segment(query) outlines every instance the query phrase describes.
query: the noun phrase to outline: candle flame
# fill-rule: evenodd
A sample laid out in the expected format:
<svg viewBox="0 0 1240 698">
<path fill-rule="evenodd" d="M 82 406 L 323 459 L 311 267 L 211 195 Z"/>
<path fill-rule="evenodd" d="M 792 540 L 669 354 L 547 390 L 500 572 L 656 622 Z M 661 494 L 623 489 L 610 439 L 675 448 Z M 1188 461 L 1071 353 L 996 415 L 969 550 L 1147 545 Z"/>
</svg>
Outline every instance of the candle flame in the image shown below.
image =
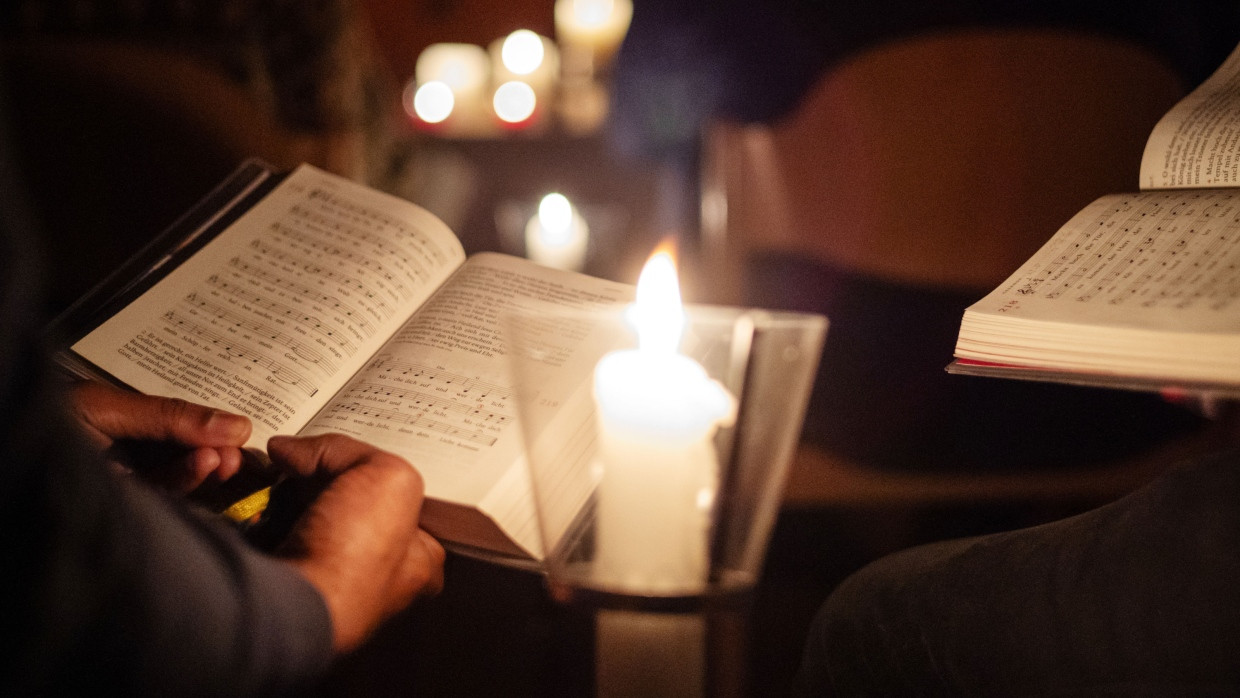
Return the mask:
<svg viewBox="0 0 1240 698">
<path fill-rule="evenodd" d="M 412 110 L 415 115 L 426 123 L 438 123 L 444 121 L 451 113 L 455 107 L 455 100 L 452 90 L 446 83 L 439 81 L 432 81 L 418 87 L 414 93 L 412 100 Z"/>
<path fill-rule="evenodd" d="M 533 31 L 526 29 L 518 29 L 507 36 L 501 46 L 501 61 L 507 69 L 518 75 L 529 75 L 541 66 L 545 57 L 545 49 L 541 37 Z"/>
<path fill-rule="evenodd" d="M 531 117 L 536 109 L 537 99 L 535 92 L 527 83 L 520 81 L 509 81 L 499 86 L 496 90 L 493 97 L 493 108 L 499 118 L 508 123 L 519 123 Z"/>
<path fill-rule="evenodd" d="M 637 329 L 639 349 L 661 352 L 674 353 L 679 345 L 685 322 L 685 316 L 679 288 L 675 261 L 670 246 L 664 245 L 655 251 L 642 270 L 637 285 L 635 302 L 631 310 L 631 320 Z"/>
<path fill-rule="evenodd" d="M 538 218 L 541 225 L 544 242 L 553 245 L 562 246 L 570 240 L 574 213 L 571 203 L 564 195 L 557 192 L 553 192 L 544 196 L 540 201 L 538 209 Z"/>
<path fill-rule="evenodd" d="M 609 21 L 615 11 L 614 0 L 573 0 L 571 4 L 573 17 L 584 26 L 591 27 L 601 27 Z"/>
</svg>

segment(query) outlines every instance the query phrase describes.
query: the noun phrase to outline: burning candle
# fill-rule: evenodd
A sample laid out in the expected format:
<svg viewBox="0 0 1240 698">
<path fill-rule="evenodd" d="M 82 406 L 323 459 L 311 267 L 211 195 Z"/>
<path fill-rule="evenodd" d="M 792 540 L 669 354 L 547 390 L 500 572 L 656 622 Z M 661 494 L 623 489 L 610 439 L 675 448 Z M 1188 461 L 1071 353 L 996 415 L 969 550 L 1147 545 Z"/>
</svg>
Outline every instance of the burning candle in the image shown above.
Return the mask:
<svg viewBox="0 0 1240 698">
<path fill-rule="evenodd" d="M 605 354 L 594 369 L 594 397 L 598 415 L 599 461 L 603 470 L 597 494 L 595 576 L 600 583 L 620 591 L 644 594 L 689 593 L 701 590 L 707 581 L 710 512 L 718 477 L 718 461 L 713 438 L 717 428 L 735 419 L 736 399 L 695 361 L 678 352 L 685 321 L 674 262 L 669 251 L 657 250 L 639 277 L 636 298 L 628 313 L 638 333 L 638 348 Z"/>
<path fill-rule="evenodd" d="M 504 83 L 497 88 L 493 96 L 492 103 L 495 114 L 502 121 L 509 125 L 516 126 L 528 125 L 533 117 L 538 106 L 537 94 L 527 83 L 515 80 Z"/>
<path fill-rule="evenodd" d="M 411 114 L 429 124 L 437 124 L 448 118 L 455 107 L 455 98 L 451 89 L 447 84 L 440 81 L 433 81 L 417 86 L 407 107 L 411 110 Z"/>
<path fill-rule="evenodd" d="M 552 192 L 541 199 L 537 213 L 528 221 L 525 232 L 526 256 L 531 260 L 547 266 L 578 271 L 583 268 L 587 250 L 589 233 L 587 224 L 564 195 Z"/>
<path fill-rule="evenodd" d="M 429 84 L 440 83 L 450 89 L 452 100 L 445 100 L 442 95 L 442 88 L 436 87 L 434 96 L 437 104 L 448 103 L 447 111 L 462 117 L 467 121 L 475 120 L 488 109 L 487 99 L 490 82 L 490 60 L 486 50 L 479 46 L 461 43 L 439 43 L 430 45 L 419 54 L 415 68 L 415 83 L 419 92 Z"/>
<path fill-rule="evenodd" d="M 596 70 L 608 61 L 622 41 L 631 23 L 633 8 L 631 0 L 557 0 L 553 11 L 557 37 L 565 46 L 574 51 L 582 50 L 588 54 L 588 59 Z"/>
<path fill-rule="evenodd" d="M 492 62 L 492 71 L 494 82 L 501 83 L 515 80 L 524 82 L 530 86 L 540 98 L 545 98 L 554 87 L 559 74 L 559 53 L 556 44 L 549 39 L 527 29 L 518 29 L 507 36 L 496 40 L 489 46 Z"/>
</svg>

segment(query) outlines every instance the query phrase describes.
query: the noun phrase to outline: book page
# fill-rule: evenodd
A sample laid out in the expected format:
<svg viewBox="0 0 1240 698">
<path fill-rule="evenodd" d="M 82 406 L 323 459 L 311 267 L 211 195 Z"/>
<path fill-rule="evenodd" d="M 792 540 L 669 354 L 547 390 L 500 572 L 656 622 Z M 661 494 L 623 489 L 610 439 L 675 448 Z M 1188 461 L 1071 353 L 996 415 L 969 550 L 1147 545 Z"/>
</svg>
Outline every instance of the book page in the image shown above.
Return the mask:
<svg viewBox="0 0 1240 698">
<path fill-rule="evenodd" d="M 1142 158 L 1139 182 L 1142 189 L 1235 187 L 1240 185 L 1240 45 L 1220 68 L 1163 116 L 1153 130 L 1147 142 Z"/>
<path fill-rule="evenodd" d="M 507 526 L 525 527 L 525 535 L 537 539 L 527 476 L 513 471 L 523 452 L 508 358 L 505 354 L 501 316 L 507 309 L 598 308 L 632 300 L 633 286 L 547 268 L 516 257 L 488 253 L 473 256 L 318 414 L 302 433 L 344 432 L 408 458 L 424 477 L 428 498 L 473 507 L 483 504 Z M 570 366 L 582 348 L 598 338 L 573 326 L 548 329 L 548 369 L 540 384 L 549 410 L 566 402 L 580 387 L 583 371 Z"/>
<path fill-rule="evenodd" d="M 263 448 L 271 435 L 295 433 L 335 393 L 464 260 L 463 248 L 450 230 L 430 213 L 410 203 L 304 164 L 223 232 L 140 297 L 74 344 L 71 350 L 143 393 L 182 398 L 250 416 L 254 427 L 250 445 Z"/>
<path fill-rule="evenodd" d="M 967 319 L 977 315 L 1165 331 L 1219 333 L 1240 331 L 1240 214 L 1240 189 L 1177 191 L 1153 191 L 1102 197 L 1078 213 L 1041 249 L 1001 285 L 965 312 Z"/>
</svg>

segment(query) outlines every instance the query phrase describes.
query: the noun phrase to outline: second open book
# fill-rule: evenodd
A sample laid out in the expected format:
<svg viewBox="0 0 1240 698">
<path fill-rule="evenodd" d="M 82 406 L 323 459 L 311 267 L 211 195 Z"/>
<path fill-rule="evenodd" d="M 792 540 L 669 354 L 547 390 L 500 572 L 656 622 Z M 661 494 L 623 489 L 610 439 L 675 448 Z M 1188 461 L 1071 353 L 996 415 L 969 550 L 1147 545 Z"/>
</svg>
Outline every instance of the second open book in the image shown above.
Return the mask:
<svg viewBox="0 0 1240 698">
<path fill-rule="evenodd" d="M 423 526 L 445 540 L 508 555 L 538 559 L 541 549 L 501 336 L 501 316 L 508 308 L 586 308 L 612 305 L 632 299 L 632 286 L 548 268 L 508 255 L 480 254 L 467 259 L 456 236 L 430 213 L 405 201 L 305 165 L 285 176 L 250 162 L 138 260 L 72 312 L 75 340 L 60 357 L 63 364 L 80 375 L 104 378 L 146 393 L 181 398 L 248 415 L 255 425 L 250 445 L 262 449 L 271 435 L 343 432 L 405 457 L 421 471 L 427 488 Z M 596 339 L 588 333 L 547 328 L 548 365 L 572 362 L 575 350 Z M 581 386 L 555 380 L 557 372 L 549 369 L 540 396 L 548 405 L 567 401 Z M 574 492 L 561 503 L 568 512 L 581 505 L 586 492 Z"/>
<path fill-rule="evenodd" d="M 1141 162 L 1140 191 L 1104 196 L 1083 209 L 999 287 L 965 311 L 950 372 L 1155 390 L 1179 389 L 1240 395 L 1240 46 L 1213 76 L 1167 112 L 1150 134 Z"/>
</svg>

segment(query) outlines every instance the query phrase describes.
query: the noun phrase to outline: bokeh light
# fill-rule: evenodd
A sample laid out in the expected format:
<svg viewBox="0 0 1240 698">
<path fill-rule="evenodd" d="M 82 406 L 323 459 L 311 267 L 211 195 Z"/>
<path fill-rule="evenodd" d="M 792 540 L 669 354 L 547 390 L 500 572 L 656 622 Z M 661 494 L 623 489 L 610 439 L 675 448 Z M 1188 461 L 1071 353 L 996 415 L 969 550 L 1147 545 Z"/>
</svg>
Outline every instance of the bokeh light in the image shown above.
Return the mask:
<svg viewBox="0 0 1240 698">
<path fill-rule="evenodd" d="M 533 88 L 521 81 L 509 81 L 499 86 L 494 93 L 493 104 L 496 115 L 505 122 L 516 124 L 529 119 L 535 111 L 537 100 Z"/>
<path fill-rule="evenodd" d="M 567 242 L 573 221 L 573 211 L 570 201 L 561 193 L 551 193 L 544 196 L 539 203 L 538 216 L 542 227 L 544 242 L 554 245 L 562 245 Z"/>
<path fill-rule="evenodd" d="M 519 75 L 529 75 L 539 68 L 545 58 L 545 51 L 542 38 L 532 30 L 520 29 L 509 34 L 502 44 L 501 55 L 504 66 L 513 73 Z"/>
<path fill-rule="evenodd" d="M 428 123 L 439 123 L 445 120 L 451 113 L 455 105 L 455 98 L 452 90 L 446 83 L 439 81 L 432 81 L 418 87 L 414 94 L 412 102 L 414 114 L 420 119 Z"/>
</svg>

